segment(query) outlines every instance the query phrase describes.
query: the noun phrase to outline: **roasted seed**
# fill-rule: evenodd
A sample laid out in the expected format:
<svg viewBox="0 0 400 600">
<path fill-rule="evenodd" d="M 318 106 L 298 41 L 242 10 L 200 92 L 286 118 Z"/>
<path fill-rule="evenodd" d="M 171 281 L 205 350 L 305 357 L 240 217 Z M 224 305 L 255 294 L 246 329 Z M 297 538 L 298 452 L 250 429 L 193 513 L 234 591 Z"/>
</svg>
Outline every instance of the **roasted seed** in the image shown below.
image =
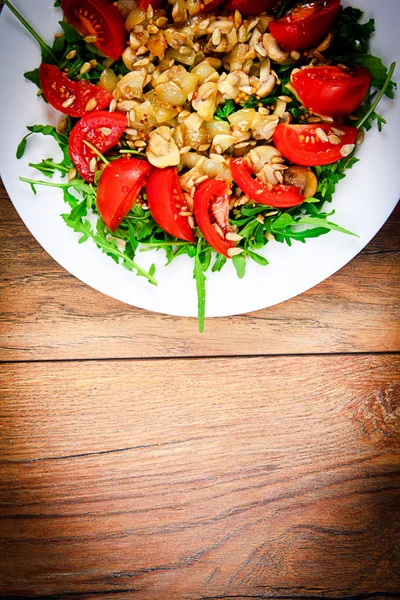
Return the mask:
<svg viewBox="0 0 400 600">
<path fill-rule="evenodd" d="M 216 223 L 213 223 L 213 226 L 215 230 L 222 239 L 224 239 L 224 233 L 220 226 Z"/>
<path fill-rule="evenodd" d="M 341 141 L 340 137 L 334 134 L 332 134 L 328 136 L 329 142 L 334 145 L 337 145 L 341 143 Z"/>
<path fill-rule="evenodd" d="M 318 138 L 324 142 L 328 142 L 330 140 L 324 130 L 320 128 L 316 128 L 315 133 Z"/>
<path fill-rule="evenodd" d="M 232 232 L 228 232 L 225 237 L 226 237 L 227 240 L 237 242 L 244 238 L 243 237 L 236 233 Z"/>
<path fill-rule="evenodd" d="M 76 50 L 72 50 L 66 55 L 66 59 L 69 60 L 70 60 L 76 57 L 77 53 L 77 51 Z"/>
<path fill-rule="evenodd" d="M 63 108 L 67 108 L 71 107 L 74 103 L 76 98 L 74 97 L 76 96 L 72 96 L 66 100 L 62 105 Z"/>
<path fill-rule="evenodd" d="M 364 130 L 360 129 L 357 135 L 356 142 L 357 145 L 361 145 L 363 143 L 364 139 Z"/>
<path fill-rule="evenodd" d="M 340 150 L 341 155 L 344 157 L 346 157 L 350 155 L 353 151 L 355 147 L 355 145 L 353 144 L 346 144 L 348 145 L 344 145 Z"/>
<path fill-rule="evenodd" d="M 97 42 L 97 36 L 95 35 L 91 35 L 84 37 L 84 41 L 89 44 L 93 44 Z"/>
<path fill-rule="evenodd" d="M 80 74 L 84 74 L 89 72 L 91 69 L 92 68 L 90 63 L 89 62 L 85 62 L 82 66 L 80 70 Z"/>
<path fill-rule="evenodd" d="M 243 249 L 242 248 L 232 247 L 234 248 L 229 248 L 227 252 L 228 256 L 231 257 L 239 255 L 243 253 Z"/>
<path fill-rule="evenodd" d="M 77 170 L 74 168 L 70 168 L 69 172 L 68 173 L 68 181 L 70 182 L 75 179 L 77 174 Z"/>
<path fill-rule="evenodd" d="M 90 162 L 89 165 L 90 171 L 93 173 L 95 173 L 97 169 L 97 161 L 96 157 L 93 157 Z"/>
<path fill-rule="evenodd" d="M 67 129 L 67 121 L 64 117 L 59 123 L 56 129 L 58 133 L 65 133 L 65 132 Z"/>
<path fill-rule="evenodd" d="M 220 44 L 221 40 L 221 32 L 219 28 L 215 29 L 212 35 L 212 42 L 214 46 L 218 46 Z"/>
<path fill-rule="evenodd" d="M 91 98 L 87 103 L 85 109 L 85 111 L 90 112 L 88 111 L 93 111 L 97 106 L 97 101 L 93 98 Z"/>
</svg>

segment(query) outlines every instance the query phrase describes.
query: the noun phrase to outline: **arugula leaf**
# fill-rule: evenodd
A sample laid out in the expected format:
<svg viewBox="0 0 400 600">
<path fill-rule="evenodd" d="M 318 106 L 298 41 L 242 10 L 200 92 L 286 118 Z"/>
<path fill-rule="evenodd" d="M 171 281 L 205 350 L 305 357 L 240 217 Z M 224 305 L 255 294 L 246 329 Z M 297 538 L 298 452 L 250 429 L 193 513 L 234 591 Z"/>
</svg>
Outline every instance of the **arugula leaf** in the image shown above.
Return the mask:
<svg viewBox="0 0 400 600">
<path fill-rule="evenodd" d="M 214 115 L 214 119 L 220 121 L 228 121 L 228 116 L 234 112 L 236 111 L 233 101 L 233 100 L 229 99 L 225 104 L 219 107 L 218 108 Z"/>
<path fill-rule="evenodd" d="M 262 266 L 266 266 L 269 265 L 269 261 L 264 257 L 260 255 L 249 250 L 247 250 L 247 253 L 250 258 L 258 264 Z"/>
<path fill-rule="evenodd" d="M 74 27 L 64 20 L 63 21 L 59 21 L 59 24 L 63 30 L 65 35 L 65 38 L 69 44 L 79 44 L 82 42 L 82 38 Z"/>
<path fill-rule="evenodd" d="M 363 11 L 349 7 L 341 9 L 335 23 L 337 31 L 334 41 L 328 51 L 329 55 L 343 54 L 368 53 L 370 39 L 375 30 L 375 24 L 374 19 L 370 19 L 367 23 L 361 24 L 359 22 L 363 15 Z"/>
<path fill-rule="evenodd" d="M 34 70 L 24 73 L 25 78 L 33 83 L 41 90 L 40 78 L 39 73 L 39 68 L 34 69 Z"/>
<path fill-rule="evenodd" d="M 63 153 L 63 161 L 57 165 L 60 167 L 64 167 L 66 173 L 73 166 L 68 149 L 68 135 L 60 133 L 57 131 L 56 127 L 49 125 L 35 125 L 33 126 L 28 126 L 27 128 L 29 132 L 21 141 L 17 149 L 16 155 L 18 159 L 22 158 L 26 150 L 28 138 L 33 134 L 41 134 L 45 136 L 53 137 L 58 144 Z M 67 133 L 72 127 L 72 121 L 68 117 L 67 122 Z"/>
<path fill-rule="evenodd" d="M 204 331 L 205 309 L 206 297 L 206 292 L 205 285 L 206 277 L 204 274 L 203 266 L 200 259 L 200 255 L 202 251 L 203 238 L 199 238 L 197 244 L 197 249 L 195 258 L 194 269 L 194 277 L 196 281 L 197 294 L 198 300 L 198 326 L 200 334 Z"/>
<path fill-rule="evenodd" d="M 227 259 L 224 255 L 220 254 L 217 254 L 216 257 L 214 264 L 212 268 L 212 272 L 217 272 L 221 271 L 222 267 L 226 264 L 227 260 Z"/>
<path fill-rule="evenodd" d="M 336 224 L 331 222 L 324 218 L 320 217 L 310 217 L 306 216 L 301 218 L 296 221 L 297 224 L 304 224 L 315 225 L 319 227 L 322 227 L 326 229 L 335 231 L 343 233 L 352 236 L 359 237 L 358 235 L 344 228 L 339 226 Z"/>
<path fill-rule="evenodd" d="M 48 159 L 44 159 L 39 163 L 29 163 L 29 166 L 36 169 L 42 173 L 42 174 L 51 178 L 56 171 L 60 172 L 63 176 L 69 172 L 69 168 L 65 166 L 61 163 L 55 163 L 52 158 Z"/>
<path fill-rule="evenodd" d="M 237 276 L 241 279 L 245 276 L 246 266 L 246 262 L 245 257 L 243 254 L 239 254 L 232 257 L 232 261 L 234 266 L 236 270 Z"/>
<path fill-rule="evenodd" d="M 357 127 L 360 128 L 367 123 L 369 118 L 373 118 L 378 119 L 378 127 L 381 131 L 381 125 L 386 122 L 383 118 L 376 114 L 375 110 L 383 97 L 387 89 L 391 84 L 391 79 L 393 75 L 394 71 L 396 67 L 396 62 L 392 63 L 388 73 L 385 81 L 380 92 L 375 100 L 361 119 L 357 123 Z"/>
</svg>

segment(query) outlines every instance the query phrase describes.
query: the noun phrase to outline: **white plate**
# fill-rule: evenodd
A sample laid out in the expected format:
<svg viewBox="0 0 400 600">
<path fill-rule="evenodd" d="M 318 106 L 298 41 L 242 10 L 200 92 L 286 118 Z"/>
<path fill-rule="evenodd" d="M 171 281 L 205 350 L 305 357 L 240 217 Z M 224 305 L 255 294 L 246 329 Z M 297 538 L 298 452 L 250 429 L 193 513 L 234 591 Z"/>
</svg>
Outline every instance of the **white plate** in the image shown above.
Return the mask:
<svg viewBox="0 0 400 600">
<path fill-rule="evenodd" d="M 69 272 L 92 287 L 112 297 L 135 306 L 163 313 L 185 316 L 197 316 L 197 301 L 195 283 L 192 275 L 193 261 L 184 255 L 164 269 L 165 255 L 161 251 L 138 254 L 137 258 L 144 267 L 156 263 L 158 287 L 117 265 L 90 241 L 78 246 L 79 235 L 66 226 L 59 215 L 67 211 L 60 191 L 42 187 L 35 198 L 28 185 L 19 182 L 19 176 L 38 178 L 38 172 L 28 167 L 28 162 L 38 162 L 43 158 L 59 156 L 54 140 L 37 135 L 30 138 L 27 152 L 20 161 L 15 158 L 16 147 L 25 133 L 27 125 L 57 123 L 59 116 L 36 96 L 36 87 L 23 78 L 23 72 L 39 66 L 40 54 L 36 43 L 5 7 L 0 18 L 0 78 L 1 82 L 0 107 L 1 129 L 0 172 L 12 202 L 29 230 L 48 253 Z M 210 317 L 233 315 L 268 307 L 298 295 L 327 278 L 356 256 L 385 223 L 400 197 L 400 171 L 398 163 L 400 152 L 400 103 L 384 100 L 378 110 L 388 121 L 381 135 L 374 127 L 358 151 L 359 162 L 339 185 L 332 206 L 336 211 L 334 221 L 357 233 L 359 238 L 332 232 L 320 238 L 308 240 L 306 244 L 296 243 L 290 248 L 280 243 L 271 243 L 262 251 L 271 263 L 267 268 L 248 261 L 246 277 L 239 281 L 232 265 L 228 263 L 219 274 L 207 273 L 207 300 L 206 315 Z M 400 66 L 400 48 L 398 30 L 400 19 L 400 0 L 363 0 L 362 5 L 366 19 L 375 16 L 377 29 L 374 41 L 374 52 L 388 64 L 395 60 Z M 37 0 L 30 2 L 15 0 L 15 5 L 45 40 L 51 43 L 61 17 L 60 11 L 53 8 L 54 0 Z"/>
</svg>

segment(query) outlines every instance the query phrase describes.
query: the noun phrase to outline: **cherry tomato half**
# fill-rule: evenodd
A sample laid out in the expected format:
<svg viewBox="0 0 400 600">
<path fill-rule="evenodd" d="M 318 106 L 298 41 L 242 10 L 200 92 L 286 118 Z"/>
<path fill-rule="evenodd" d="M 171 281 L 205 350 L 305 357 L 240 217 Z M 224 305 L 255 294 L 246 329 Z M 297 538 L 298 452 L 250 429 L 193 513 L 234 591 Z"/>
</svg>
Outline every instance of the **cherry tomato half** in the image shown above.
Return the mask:
<svg viewBox="0 0 400 600">
<path fill-rule="evenodd" d="M 115 160 L 109 163 L 105 168 L 99 180 L 96 203 L 101 216 L 104 222 L 111 231 L 115 231 L 121 222 L 130 211 L 140 191 L 145 185 L 146 179 L 151 170 L 151 166 L 147 161 L 128 157 Z"/>
<path fill-rule="evenodd" d="M 300 100 L 309 111 L 328 117 L 345 117 L 351 114 L 360 106 L 368 91 L 371 81 L 371 76 L 368 70 L 360 66 L 349 69 L 337 66 L 323 66 L 319 67 L 308 67 L 293 74 L 291 80 L 293 86 Z"/>
<path fill-rule="evenodd" d="M 78 81 L 71 81 L 57 66 L 42 63 L 39 70 L 40 82 L 44 96 L 51 106 L 57 110 L 71 117 L 80 117 L 89 112 L 86 109 L 90 100 L 97 102 L 92 110 L 101 110 L 108 107 L 113 99 L 113 95 L 108 92 L 101 87 L 82 80 Z M 72 101 L 74 99 L 70 106 L 68 101 Z M 67 102 L 67 107 L 62 105 Z"/>
<path fill-rule="evenodd" d="M 237 159 L 232 159 L 230 165 L 233 178 L 236 183 L 246 196 L 258 203 L 277 208 L 286 208 L 296 206 L 302 203 L 305 199 L 300 192 L 299 188 L 295 186 L 278 184 L 270 190 L 263 183 L 252 177 L 252 170 L 242 157 Z"/>
<path fill-rule="evenodd" d="M 146 190 L 150 211 L 157 224 L 165 231 L 169 234 L 177 238 L 191 242 L 195 241 L 194 231 L 189 224 L 188 217 L 180 214 L 187 211 L 187 202 L 185 198 L 178 178 L 178 174 L 175 167 L 168 167 L 163 169 L 153 168 L 147 181 Z"/>
<path fill-rule="evenodd" d="M 287 50 L 294 50 L 310 48 L 316 45 L 325 38 L 333 24 L 340 8 L 340 0 L 317 0 L 294 8 L 283 17 L 269 24 L 269 29 L 273 36 L 282 47 Z"/>
<path fill-rule="evenodd" d="M 256 15 L 272 9 L 276 7 L 279 0 L 230 0 L 227 4 L 225 8 L 230 11 L 238 10 L 241 14 L 246 15 Z"/>
<path fill-rule="evenodd" d="M 279 124 L 274 134 L 273 141 L 276 147 L 286 159 L 298 165 L 305 166 L 319 166 L 335 162 L 349 155 L 353 151 L 358 131 L 355 127 L 338 125 L 338 127 L 326 124 L 293 125 Z"/>
<path fill-rule="evenodd" d="M 97 155 L 83 141 L 88 141 L 101 153 L 103 153 L 115 145 L 119 140 L 127 126 L 127 119 L 125 115 L 121 113 L 111 113 L 104 111 L 87 114 L 75 125 L 70 134 L 69 143 L 69 152 L 72 160 L 81 176 L 88 182 L 94 182 L 95 169 L 91 170 L 91 161 Z"/>
<path fill-rule="evenodd" d="M 223 4 L 225 0 L 210 0 L 212 1 L 207 4 L 206 5 L 203 1 L 202 4 L 203 5 L 202 10 L 204 12 L 209 12 L 213 11 L 217 8 L 222 4 Z"/>
<path fill-rule="evenodd" d="M 214 179 L 209 179 L 201 183 L 194 196 L 194 211 L 197 224 L 207 242 L 218 252 L 229 258 L 228 250 L 236 245 L 233 242 L 226 239 L 226 234 L 234 232 L 229 222 L 230 194 L 229 196 L 230 186 L 226 181 Z"/>
<path fill-rule="evenodd" d="M 95 36 L 97 39 L 93 43 L 100 51 L 115 60 L 119 59 L 126 45 L 126 31 L 124 21 L 118 10 L 110 3 L 106 0 L 61 0 L 61 7 L 68 22 L 72 25 L 84 36 Z"/>
<path fill-rule="evenodd" d="M 164 4 L 163 0 L 138 0 L 138 2 L 137 3 L 142 10 L 146 10 L 149 5 L 152 5 L 153 9 L 160 9 L 163 5 Z"/>
</svg>

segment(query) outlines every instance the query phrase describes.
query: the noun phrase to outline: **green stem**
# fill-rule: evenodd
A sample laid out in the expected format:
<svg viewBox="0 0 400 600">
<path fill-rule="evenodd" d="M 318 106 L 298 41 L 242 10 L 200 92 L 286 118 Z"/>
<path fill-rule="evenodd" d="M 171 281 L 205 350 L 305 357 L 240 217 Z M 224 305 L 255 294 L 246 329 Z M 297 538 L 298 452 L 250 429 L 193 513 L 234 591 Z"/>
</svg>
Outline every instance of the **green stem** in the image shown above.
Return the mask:
<svg viewBox="0 0 400 600">
<path fill-rule="evenodd" d="M 124 154 L 133 154 L 139 156 L 143 156 L 141 157 L 147 158 L 147 155 L 144 153 L 139 151 L 124 149 L 123 149 L 119 151 L 119 153 Z"/>
<path fill-rule="evenodd" d="M 149 282 L 157 286 L 159 282 L 151 275 L 141 267 L 133 260 L 120 251 L 113 247 L 113 255 L 117 256 L 127 263 L 139 273 L 143 276 L 147 278 Z M 91 232 L 85 231 L 82 233 L 88 234 L 93 240 L 97 245 L 101 247 L 109 253 L 110 249 L 108 245 L 100 240 Z"/>
<path fill-rule="evenodd" d="M 83 140 L 83 143 L 91 149 L 103 162 L 103 163 L 107 165 L 110 164 L 110 161 L 104 157 L 96 147 L 88 141 L 87 140 Z"/>
<path fill-rule="evenodd" d="M 56 183 L 37 180 L 27 179 L 28 178 L 19 177 L 20 181 L 28 183 L 28 184 L 39 185 L 58 188 L 63 188 L 76 187 L 73 181 L 65 183 Z"/>
<path fill-rule="evenodd" d="M 161 242 L 157 243 L 145 242 L 140 242 L 141 245 L 144 246 L 151 248 L 165 247 L 172 246 L 189 246 L 193 244 L 191 242 L 187 242 L 181 241 L 183 242 L 177 241 L 179 242 Z"/>
<path fill-rule="evenodd" d="M 10 0 L 4 0 L 4 4 L 7 6 L 20 22 L 27 30 L 36 40 L 39 44 L 42 49 L 48 52 L 57 65 L 58 61 L 53 51 L 43 40 L 36 32 L 31 26 L 9 1 Z"/>
<path fill-rule="evenodd" d="M 389 85 L 395 69 L 397 63 L 393 62 L 390 67 L 388 75 L 382 88 L 375 101 L 371 106 L 368 112 L 360 119 L 356 125 L 357 128 L 361 128 L 364 124 L 375 111 L 378 105 L 385 93 L 387 88 Z"/>
</svg>

